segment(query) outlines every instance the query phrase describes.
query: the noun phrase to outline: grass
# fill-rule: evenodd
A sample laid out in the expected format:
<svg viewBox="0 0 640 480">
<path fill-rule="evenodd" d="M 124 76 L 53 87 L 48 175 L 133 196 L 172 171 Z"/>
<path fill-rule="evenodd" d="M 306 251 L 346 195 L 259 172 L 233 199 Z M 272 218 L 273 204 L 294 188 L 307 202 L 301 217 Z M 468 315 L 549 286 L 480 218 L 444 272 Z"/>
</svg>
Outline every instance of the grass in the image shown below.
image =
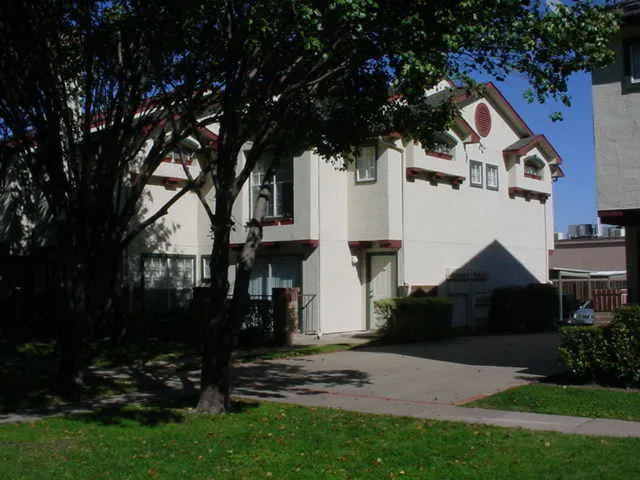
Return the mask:
<svg viewBox="0 0 640 480">
<path fill-rule="evenodd" d="M 130 408 L 96 412 L 92 414 L 67 418 L 55 418 L 36 423 L 0 426 L 0 478 L 14 479 L 147 479 L 151 478 L 230 479 L 286 478 L 325 479 L 351 478 L 366 479 L 392 478 L 475 479 L 497 478 L 542 479 L 635 478 L 640 475 L 640 462 L 636 461 L 640 440 L 588 437 L 382 416 L 374 416 L 334 410 L 267 404 L 241 404 L 240 412 L 219 416 L 201 416 L 178 410 Z"/>
<path fill-rule="evenodd" d="M 464 406 L 505 410 L 509 410 L 599 418 L 607 418 L 640 421 L 640 392 L 599 388 L 538 384 L 531 384 L 515 388 L 469 403 Z"/>
</svg>

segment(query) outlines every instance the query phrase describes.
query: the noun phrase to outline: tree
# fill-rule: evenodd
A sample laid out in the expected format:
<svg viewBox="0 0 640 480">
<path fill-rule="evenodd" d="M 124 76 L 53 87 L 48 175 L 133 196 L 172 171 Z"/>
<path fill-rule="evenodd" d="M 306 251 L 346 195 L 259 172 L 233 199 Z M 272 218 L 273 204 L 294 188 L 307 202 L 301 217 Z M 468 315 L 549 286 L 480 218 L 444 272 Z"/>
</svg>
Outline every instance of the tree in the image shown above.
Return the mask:
<svg viewBox="0 0 640 480">
<path fill-rule="evenodd" d="M 0 166 L 2 185 L 2 223 L 13 250 L 28 250 L 35 245 L 51 248 L 56 266 L 58 310 L 51 315 L 59 319 L 60 383 L 68 391 L 81 379 L 83 343 L 111 309 L 124 249 L 135 236 L 166 211 L 182 195 L 201 184 L 202 178 L 194 179 L 155 215 L 138 225 L 132 226 L 146 183 L 162 159 L 198 127 L 193 119 L 207 111 L 209 99 L 203 86 L 212 82 L 193 60 L 186 42 L 199 40 L 189 35 L 192 23 L 173 2 L 115 1 L 68 2 L 59 0 L 43 0 L 35 2 L 3 2 L 0 8 L 0 33 L 4 39 L 0 55 Z M 210 148 L 208 137 L 199 148 Z"/>
<path fill-rule="evenodd" d="M 228 293 L 229 241 L 232 205 L 261 155 L 271 150 L 287 155 L 312 147 L 328 159 L 348 158 L 365 139 L 395 131 L 430 145 L 453 118 L 456 106 L 444 99 L 435 105 L 424 93 L 445 77 L 472 89 L 471 75 L 479 71 L 501 79 L 513 72 L 521 72 L 530 79 L 532 99 L 558 98 L 568 104 L 567 81 L 572 72 L 591 69 L 612 60 L 607 41 L 617 28 L 615 11 L 581 0 L 547 9 L 543 2 L 523 0 L 420 0 L 387 2 L 374 0 L 264 0 L 256 3 L 243 0 L 210 1 L 198 17 L 198 27 L 207 31 L 210 48 L 198 56 L 207 63 L 216 82 L 210 86 L 211 95 L 217 99 L 217 108 L 211 120 L 219 124 L 218 148 L 214 159 L 215 210 L 212 214 L 214 241 L 211 258 L 213 311 L 207 320 L 198 411 L 219 413 L 229 408 L 229 374 L 234 318 L 225 314 L 225 300 Z M 240 271 L 250 270 L 260 236 L 260 212 L 250 224 L 253 239 L 243 252 Z M 241 287 L 234 294 L 238 303 Z M 239 164 L 240 153 L 244 153 L 244 162 Z"/>
</svg>

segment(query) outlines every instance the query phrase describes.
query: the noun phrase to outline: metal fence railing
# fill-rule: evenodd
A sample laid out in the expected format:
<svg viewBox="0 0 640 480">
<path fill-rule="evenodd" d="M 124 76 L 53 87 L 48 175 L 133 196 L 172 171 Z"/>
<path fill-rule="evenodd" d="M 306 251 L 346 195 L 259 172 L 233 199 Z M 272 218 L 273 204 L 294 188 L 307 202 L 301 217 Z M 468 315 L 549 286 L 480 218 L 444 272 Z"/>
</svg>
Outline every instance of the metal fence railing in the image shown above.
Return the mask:
<svg viewBox="0 0 640 480">
<path fill-rule="evenodd" d="M 301 294 L 299 297 L 299 307 L 300 311 L 299 316 L 299 328 L 300 332 L 309 334 L 316 333 L 320 333 L 319 304 L 319 297 L 315 294 Z"/>
</svg>

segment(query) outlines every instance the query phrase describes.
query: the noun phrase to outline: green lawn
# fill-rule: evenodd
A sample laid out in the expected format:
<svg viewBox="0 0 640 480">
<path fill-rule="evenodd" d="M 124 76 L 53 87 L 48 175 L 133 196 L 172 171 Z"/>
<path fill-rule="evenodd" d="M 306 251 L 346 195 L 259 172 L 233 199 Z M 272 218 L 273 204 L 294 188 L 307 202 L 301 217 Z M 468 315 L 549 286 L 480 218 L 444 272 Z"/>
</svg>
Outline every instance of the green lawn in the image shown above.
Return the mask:
<svg viewBox="0 0 640 480">
<path fill-rule="evenodd" d="M 600 418 L 609 418 L 640 421 L 640 392 L 597 388 L 536 384 L 530 384 L 505 391 L 470 403 L 464 406 L 506 410 L 510 410 Z"/>
<path fill-rule="evenodd" d="M 56 418 L 36 423 L 0 426 L 0 479 L 179 479 L 240 479 L 275 478 L 320 479 L 343 478 L 527 479 L 640 478 L 640 463 L 637 459 L 640 439 L 621 439 L 579 436 L 350 413 L 344 411 L 265 404 L 245 404 L 240 412 L 216 417 L 195 415 L 183 410 L 126 409 L 69 418 Z"/>
</svg>

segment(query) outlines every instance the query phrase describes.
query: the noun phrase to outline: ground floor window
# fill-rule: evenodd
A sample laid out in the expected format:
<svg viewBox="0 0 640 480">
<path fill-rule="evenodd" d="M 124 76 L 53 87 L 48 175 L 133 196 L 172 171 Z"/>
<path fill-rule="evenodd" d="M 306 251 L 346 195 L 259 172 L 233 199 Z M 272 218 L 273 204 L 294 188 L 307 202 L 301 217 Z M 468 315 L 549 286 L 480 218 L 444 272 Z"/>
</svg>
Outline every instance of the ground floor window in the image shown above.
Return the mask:
<svg viewBox="0 0 640 480">
<path fill-rule="evenodd" d="M 142 276 L 144 291 L 144 305 L 146 311 L 160 313 L 168 313 L 177 309 L 187 308 L 191 300 L 195 279 L 195 256 L 159 254 L 142 255 Z"/>
<path fill-rule="evenodd" d="M 301 286 L 301 260 L 296 257 L 274 257 L 265 259 L 258 259 L 252 269 L 249 290 L 250 295 L 263 296 L 271 296 L 273 288 L 289 288 Z"/>
<path fill-rule="evenodd" d="M 195 257 L 183 255 L 151 254 L 149 255 L 143 255 L 142 260 L 143 280 L 145 288 L 193 288 L 195 280 Z"/>
</svg>

